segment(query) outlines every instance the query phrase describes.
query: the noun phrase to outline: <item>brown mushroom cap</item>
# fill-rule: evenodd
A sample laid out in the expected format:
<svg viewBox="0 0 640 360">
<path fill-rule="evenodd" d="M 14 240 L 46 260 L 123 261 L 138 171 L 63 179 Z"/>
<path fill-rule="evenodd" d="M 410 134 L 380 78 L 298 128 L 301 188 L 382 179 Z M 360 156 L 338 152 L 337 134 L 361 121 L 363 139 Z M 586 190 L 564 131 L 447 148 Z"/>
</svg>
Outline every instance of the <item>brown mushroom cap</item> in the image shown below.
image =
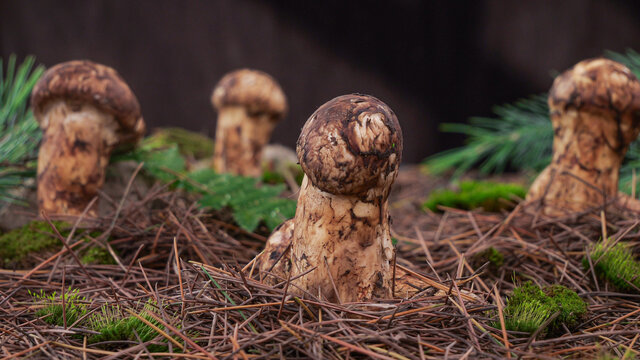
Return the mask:
<svg viewBox="0 0 640 360">
<path fill-rule="evenodd" d="M 582 61 L 556 78 L 550 91 L 548 102 L 552 113 L 571 109 L 592 111 L 608 114 L 613 119 L 631 118 L 634 127 L 640 122 L 640 83 L 634 74 L 625 66 L 617 62 L 603 58 L 596 58 Z M 626 140 L 627 144 L 634 139 L 632 138 Z"/>
<path fill-rule="evenodd" d="M 287 100 L 285 95 L 278 83 L 269 75 L 261 71 L 248 69 L 240 69 L 227 74 L 220 80 L 214 89 L 211 100 L 216 109 L 220 109 L 226 106 L 241 106 L 246 108 L 249 114 L 258 114 L 265 113 L 273 116 L 277 121 L 287 113 Z"/>
<path fill-rule="evenodd" d="M 369 95 L 352 94 L 337 97 L 318 108 L 305 124 L 297 143 L 297 155 L 303 170 L 313 184 L 323 191 L 335 194 L 360 196 L 365 194 L 372 188 L 388 188 L 395 178 L 401 158 L 403 145 L 401 129 L 395 114 L 385 103 Z"/>
<path fill-rule="evenodd" d="M 48 103 L 55 100 L 64 99 L 77 102 L 89 103 L 104 112 L 112 114 L 121 127 L 120 131 L 125 139 L 138 138 L 144 133 L 145 127 L 138 100 L 125 82 L 115 70 L 109 67 L 86 60 L 75 60 L 56 65 L 48 69 L 34 86 L 31 97 L 31 104 L 34 110 L 34 114 L 38 122 L 42 120 L 44 111 Z"/>
</svg>

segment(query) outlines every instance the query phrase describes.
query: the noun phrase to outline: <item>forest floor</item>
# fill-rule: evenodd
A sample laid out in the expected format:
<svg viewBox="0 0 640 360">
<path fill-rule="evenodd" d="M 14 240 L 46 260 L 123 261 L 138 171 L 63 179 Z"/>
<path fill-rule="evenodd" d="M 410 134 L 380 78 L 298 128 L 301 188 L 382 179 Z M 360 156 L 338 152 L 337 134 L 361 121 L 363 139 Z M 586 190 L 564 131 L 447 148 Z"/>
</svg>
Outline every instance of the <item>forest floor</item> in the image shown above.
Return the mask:
<svg viewBox="0 0 640 360">
<path fill-rule="evenodd" d="M 263 228 L 252 234 L 235 226 L 227 212 L 202 212 L 192 198 L 158 183 L 142 190 L 135 185 L 125 188 L 119 198 L 103 196 L 104 216 L 97 220 L 77 219 L 78 229 L 65 236 L 54 234 L 64 244 L 47 254 L 37 254 L 26 268 L 0 270 L 0 358 L 183 358 L 193 359 L 306 358 L 329 359 L 370 358 L 393 359 L 474 358 L 583 358 L 637 356 L 640 351 L 640 293 L 622 293 L 594 274 L 593 265 L 583 266 L 584 250 L 604 236 L 626 240 L 637 253 L 640 248 L 639 217 L 614 208 L 602 213 L 595 211 L 561 219 L 548 219 L 523 206 L 499 213 L 447 209 L 442 213 L 424 212 L 419 205 L 433 188 L 446 185 L 446 181 L 421 174 L 414 166 L 401 171 L 390 200 L 393 236 L 398 240 L 396 266 L 411 270 L 420 288 L 414 296 L 372 302 L 336 304 L 317 297 L 300 298 L 287 295 L 285 282 L 274 287 L 263 285 L 253 273 L 249 262 L 261 251 L 269 231 Z M 542 328 L 532 334 L 503 330 L 499 317 L 515 286 L 529 280 L 540 286 L 561 284 L 576 291 L 588 306 L 588 314 L 575 325 L 549 334 Z M 117 261 L 113 264 L 84 264 L 77 255 L 91 243 L 107 247 Z M 504 263 L 493 267 L 482 257 L 491 247 L 504 255 Z"/>
</svg>

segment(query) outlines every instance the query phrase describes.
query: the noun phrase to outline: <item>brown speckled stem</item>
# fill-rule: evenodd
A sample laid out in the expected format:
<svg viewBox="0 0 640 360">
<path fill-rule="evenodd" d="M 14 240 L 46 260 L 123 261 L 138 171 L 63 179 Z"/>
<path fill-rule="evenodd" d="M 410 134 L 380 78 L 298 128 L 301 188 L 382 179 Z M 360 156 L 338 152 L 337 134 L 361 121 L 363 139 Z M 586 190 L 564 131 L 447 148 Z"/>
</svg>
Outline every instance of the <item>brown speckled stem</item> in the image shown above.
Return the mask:
<svg viewBox="0 0 640 360">
<path fill-rule="evenodd" d="M 116 134 L 117 124 L 112 115 L 106 114 L 89 105 L 68 104 L 64 101 L 57 101 L 50 104 L 44 113 L 41 123 L 44 133 L 38 159 L 38 198 L 39 208 L 49 214 L 80 215 L 104 183 L 105 170 L 112 150 L 117 141 Z M 88 212 L 88 216 L 95 216 L 96 206 Z"/>
<path fill-rule="evenodd" d="M 607 59 L 590 59 L 579 63 L 556 78 L 549 94 L 548 100 L 554 132 L 553 155 L 551 164 L 541 173 L 531 186 L 526 201 L 539 203 L 544 214 L 551 216 L 560 216 L 602 206 L 618 196 L 619 169 L 629 145 L 637 136 L 640 129 L 640 84 L 631 71 L 623 65 Z"/>
<path fill-rule="evenodd" d="M 262 172 L 261 166 L 262 152 L 264 147 L 268 142 L 272 131 L 276 123 L 273 116 L 265 113 L 251 115 L 247 114 L 245 106 L 228 106 L 219 110 L 214 152 L 214 167 L 217 172 L 256 177 L 261 176 Z"/>
</svg>

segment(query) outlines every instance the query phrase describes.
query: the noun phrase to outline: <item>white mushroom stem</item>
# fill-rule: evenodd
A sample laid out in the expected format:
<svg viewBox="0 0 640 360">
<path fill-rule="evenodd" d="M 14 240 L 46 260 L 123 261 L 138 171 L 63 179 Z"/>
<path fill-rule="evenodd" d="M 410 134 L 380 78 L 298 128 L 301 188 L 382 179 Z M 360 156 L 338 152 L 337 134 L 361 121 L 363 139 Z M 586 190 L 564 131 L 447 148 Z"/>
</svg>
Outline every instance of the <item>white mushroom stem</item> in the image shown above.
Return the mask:
<svg viewBox="0 0 640 360">
<path fill-rule="evenodd" d="M 105 170 L 112 150 L 117 141 L 117 123 L 112 115 L 100 111 L 88 104 L 70 106 L 66 101 L 59 100 L 51 103 L 45 112 L 41 123 L 44 133 L 38 160 L 38 200 L 41 210 L 53 214 L 80 215 L 104 183 Z M 95 209 L 90 209 L 88 215 L 95 216 Z"/>
<path fill-rule="evenodd" d="M 390 269 L 394 251 L 389 230 L 388 205 L 386 198 L 374 193 L 364 199 L 355 196 L 335 195 L 318 190 L 305 175 L 301 189 L 295 219 L 295 225 L 291 251 L 291 277 L 295 278 L 313 268 L 312 272 L 296 279 L 293 283 L 303 289 L 320 294 L 331 301 L 350 302 L 374 298 L 390 298 L 392 273 Z"/>
</svg>

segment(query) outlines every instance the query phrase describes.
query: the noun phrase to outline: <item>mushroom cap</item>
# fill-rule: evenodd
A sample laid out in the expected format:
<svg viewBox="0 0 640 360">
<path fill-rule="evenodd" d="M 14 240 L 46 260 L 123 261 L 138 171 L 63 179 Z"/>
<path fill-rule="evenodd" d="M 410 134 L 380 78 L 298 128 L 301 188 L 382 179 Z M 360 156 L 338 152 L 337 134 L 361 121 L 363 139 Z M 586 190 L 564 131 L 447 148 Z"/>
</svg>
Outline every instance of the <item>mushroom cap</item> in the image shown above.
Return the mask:
<svg viewBox="0 0 640 360">
<path fill-rule="evenodd" d="M 634 74 L 625 66 L 617 62 L 603 58 L 596 58 L 582 61 L 556 78 L 550 91 L 548 100 L 551 111 L 565 111 L 571 108 L 578 110 L 584 110 L 610 113 L 616 117 L 626 117 L 630 115 L 636 122 L 640 121 L 640 83 Z"/>
<path fill-rule="evenodd" d="M 402 132 L 396 115 L 385 103 L 370 95 L 352 94 L 337 97 L 320 106 L 307 121 L 297 142 L 297 155 L 302 168 L 309 179 L 320 190 L 334 194 L 360 196 L 364 195 L 372 189 L 381 189 L 387 192 L 396 177 L 398 166 L 401 161 L 403 142 Z"/>
<path fill-rule="evenodd" d="M 136 97 L 125 82 L 115 70 L 109 67 L 86 60 L 76 60 L 58 64 L 48 69 L 34 86 L 31 96 L 31 104 L 34 110 L 34 115 L 40 122 L 43 118 L 43 112 L 51 101 L 64 99 L 79 102 L 89 103 L 103 112 L 112 114 L 120 126 L 119 132 L 122 141 L 129 141 L 136 140 L 144 134 L 145 126 L 141 113 L 140 106 Z"/>
<path fill-rule="evenodd" d="M 211 99 L 212 103 L 217 110 L 227 106 L 241 106 L 246 108 L 249 114 L 260 114 L 265 113 L 273 116 L 275 120 L 281 119 L 287 113 L 287 100 L 285 94 L 276 80 L 269 75 L 261 71 L 249 69 L 241 69 L 226 74 L 218 83 L 214 89 Z"/>
</svg>

